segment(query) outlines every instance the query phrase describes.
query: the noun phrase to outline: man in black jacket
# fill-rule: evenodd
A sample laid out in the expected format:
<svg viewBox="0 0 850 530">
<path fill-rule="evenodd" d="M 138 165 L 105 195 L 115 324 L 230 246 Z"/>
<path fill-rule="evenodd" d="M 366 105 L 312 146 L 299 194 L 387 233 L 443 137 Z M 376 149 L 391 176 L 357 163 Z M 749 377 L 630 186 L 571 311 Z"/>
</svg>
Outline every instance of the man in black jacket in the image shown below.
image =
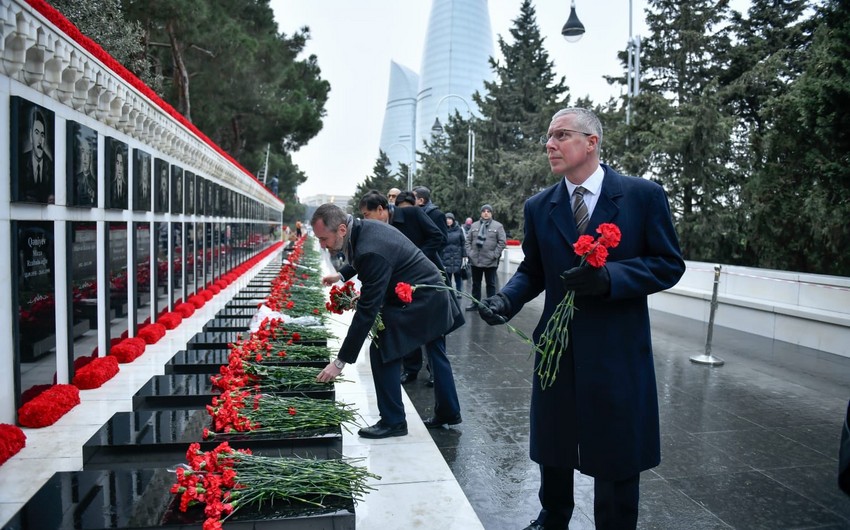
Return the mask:
<svg viewBox="0 0 850 530">
<path fill-rule="evenodd" d="M 447 334 L 464 323 L 463 315 L 454 297 L 446 290 L 421 287 L 415 291 L 410 302 L 402 302 L 394 290 L 400 281 L 412 285 L 440 285 L 443 281 L 439 270 L 416 246 L 399 231 L 380 221 L 354 219 L 334 204 L 324 204 L 317 209 L 310 222 L 321 247 L 333 253 L 344 252 L 347 262 L 356 271 L 361 284 L 361 290 L 355 314 L 335 360 L 327 365 L 317 377 L 318 381 L 329 381 L 338 376 L 346 363 L 355 362 L 361 347 L 380 312 L 384 326 L 370 346 L 370 359 L 381 421 L 359 431 L 360 436 L 367 438 L 381 438 L 407 435 L 407 430 L 400 381 L 402 357 L 411 350 Z M 441 395 L 436 400 L 434 415 L 429 421 L 437 426 L 461 423 L 456 395 L 453 403 L 448 395 L 444 401 Z M 447 361 L 433 365 L 435 383 L 451 377 L 451 368 Z M 339 280 L 339 273 L 323 277 L 323 283 L 329 285 Z"/>
</svg>

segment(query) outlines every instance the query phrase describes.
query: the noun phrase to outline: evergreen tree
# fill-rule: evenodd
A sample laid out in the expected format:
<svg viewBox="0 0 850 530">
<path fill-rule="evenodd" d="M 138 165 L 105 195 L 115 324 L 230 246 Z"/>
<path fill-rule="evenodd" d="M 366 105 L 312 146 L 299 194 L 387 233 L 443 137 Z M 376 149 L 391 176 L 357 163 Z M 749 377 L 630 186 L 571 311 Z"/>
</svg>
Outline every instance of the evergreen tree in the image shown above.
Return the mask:
<svg viewBox="0 0 850 530">
<path fill-rule="evenodd" d="M 772 102 L 770 112 L 773 126 L 765 136 L 766 168 L 754 184 L 754 200 L 753 227 L 758 236 L 752 243 L 761 260 L 759 266 L 828 274 L 850 275 L 850 256 L 845 252 L 850 240 L 850 232 L 846 220 L 850 213 L 850 116 L 846 111 L 850 102 L 850 38 L 850 7 L 845 0 L 830 0 L 820 8 L 813 22 L 816 29 L 803 66 L 803 73 L 784 95 Z"/>
<path fill-rule="evenodd" d="M 546 131 L 552 116 L 557 109 L 568 105 L 570 98 L 563 96 L 567 91 L 564 78 L 557 79 L 536 20 L 536 13 L 531 0 L 524 0 L 510 30 L 513 42 L 509 44 L 499 35 L 498 43 L 504 59 L 503 63 L 491 58 L 490 63 L 496 75 L 496 81 L 485 83 L 485 93 L 472 96 L 482 113 L 482 119 L 473 123 L 477 137 L 474 191 L 478 194 L 475 213 L 483 203 L 493 204 L 497 219 L 514 235 L 521 233 L 523 201 L 555 182 L 539 139 Z"/>
<path fill-rule="evenodd" d="M 399 164 L 399 173 L 392 174 L 390 170 L 392 164 L 385 152 L 379 149 L 379 156 L 373 168 L 373 173 L 366 177 L 364 181 L 357 185 L 351 204 L 353 210 L 356 215 L 358 211 L 359 200 L 367 193 L 374 190 L 384 194 L 391 188 L 396 187 L 403 190 L 406 186 L 406 178 L 408 167 L 406 164 Z"/>
<path fill-rule="evenodd" d="M 632 128 L 628 133 L 628 149 L 634 151 L 633 166 L 640 160 L 640 174 L 660 182 L 667 190 L 685 258 L 695 260 L 718 260 L 741 255 L 743 220 L 740 215 L 741 182 L 738 174 L 730 164 L 734 121 L 724 109 L 719 93 L 719 77 L 728 65 L 730 44 L 727 26 L 728 0 L 697 0 L 682 2 L 675 0 L 650 0 L 646 14 L 650 35 L 643 43 L 641 94 L 633 100 Z"/>
<path fill-rule="evenodd" d="M 121 0 L 51 0 L 51 4 L 75 25 L 84 34 L 97 43 L 123 66 L 132 72 L 156 92 L 161 95 L 163 90 L 161 72 L 157 70 L 146 55 L 143 44 L 143 31 L 139 23 L 127 21 L 121 8 Z"/>
<path fill-rule="evenodd" d="M 465 217 L 478 210 L 481 204 L 476 177 L 470 185 L 467 181 L 469 131 L 470 121 L 463 119 L 457 111 L 445 124 L 443 134 L 432 137 L 431 141 L 426 140 L 424 150 L 419 152 L 420 168 L 416 176 L 416 185 L 423 185 L 431 189 L 431 200 L 445 212 L 451 211 L 459 217 Z M 473 177 L 480 175 L 480 170 L 477 163 L 473 165 Z"/>
</svg>

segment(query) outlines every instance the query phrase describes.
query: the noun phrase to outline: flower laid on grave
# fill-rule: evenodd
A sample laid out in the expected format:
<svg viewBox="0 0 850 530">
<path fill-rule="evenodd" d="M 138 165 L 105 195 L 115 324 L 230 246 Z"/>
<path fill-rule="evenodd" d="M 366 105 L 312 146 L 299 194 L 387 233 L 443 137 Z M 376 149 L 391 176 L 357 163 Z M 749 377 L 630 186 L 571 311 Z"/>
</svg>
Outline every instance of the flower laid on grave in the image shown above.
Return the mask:
<svg viewBox="0 0 850 530">
<path fill-rule="evenodd" d="M 98 388 L 117 374 L 119 371 L 118 359 L 113 356 L 97 357 L 83 366 L 83 367 L 76 371 L 72 381 L 73 385 L 82 390 Z"/>
<path fill-rule="evenodd" d="M 157 317 L 157 321 L 161 324 L 168 330 L 174 329 L 182 323 L 183 318 L 180 313 L 174 312 L 163 312 Z"/>
<path fill-rule="evenodd" d="M 146 346 L 146 342 L 142 339 L 138 337 L 124 339 L 120 342 L 110 348 L 109 355 L 116 357 L 119 363 L 128 363 L 133 361 L 144 353 Z"/>
<path fill-rule="evenodd" d="M 252 434 L 270 433 L 281 434 L 308 433 L 318 431 L 323 432 L 340 427 L 348 428 L 345 424 L 355 422 L 356 411 L 351 405 L 330 400 L 296 397 L 282 397 L 245 390 L 231 390 L 214 397 L 211 405 L 207 405 L 206 409 L 212 418 L 212 429 L 205 428 L 203 432 L 204 440 L 237 432 Z"/>
<path fill-rule="evenodd" d="M 20 428 L 14 425 L 6 424 L 0 424 L 0 466 L 10 458 L 19 452 L 26 444 L 26 436 Z"/>
<path fill-rule="evenodd" d="M 192 303 L 185 302 L 181 303 L 175 304 L 174 308 L 174 312 L 179 313 L 184 319 L 190 317 L 194 314 L 196 310 L 196 306 Z"/>
<path fill-rule="evenodd" d="M 381 480 L 379 476 L 369 472 L 363 467 L 352 465 L 359 460 L 347 459 L 318 460 L 314 459 L 266 457 L 252 454 L 250 450 L 234 450 L 225 441 L 210 452 L 201 451 L 198 443 L 191 444 L 186 455 L 187 463 L 175 468 L 176 480 L 170 491 L 179 497 L 179 511 L 188 512 L 195 506 L 203 506 L 205 521 L 203 525 L 204 530 L 222 529 L 222 523 L 241 509 L 253 506 L 260 510 L 267 506 L 278 507 L 300 503 L 322 508 L 333 503 L 334 498 L 359 501 L 372 487 L 367 484 L 367 479 Z"/>
<path fill-rule="evenodd" d="M 554 312 L 547 322 L 543 332 L 535 345 L 535 351 L 540 353 L 541 358 L 539 364 L 535 367 L 542 388 L 545 389 L 553 384 L 558 372 L 560 360 L 569 343 L 569 326 L 575 311 L 575 291 L 568 291 L 556 307 Z M 574 253 L 581 257 L 579 266 L 589 266 L 600 268 L 604 266 L 608 256 L 608 248 L 614 248 L 620 243 L 621 235 L 620 229 L 614 223 L 602 223 L 595 231 L 601 235 L 596 239 L 590 235 L 581 235 L 573 246 Z"/>
<path fill-rule="evenodd" d="M 146 342 L 146 344 L 154 344 L 166 335 L 166 328 L 161 322 L 157 322 L 152 324 L 146 324 L 139 327 L 137 336 Z"/>
<path fill-rule="evenodd" d="M 68 384 L 52 385 L 32 399 L 23 404 L 18 410 L 18 423 L 25 427 L 36 428 L 45 427 L 53 424 L 74 407 L 80 403 L 79 389 L 75 386 Z"/>
</svg>

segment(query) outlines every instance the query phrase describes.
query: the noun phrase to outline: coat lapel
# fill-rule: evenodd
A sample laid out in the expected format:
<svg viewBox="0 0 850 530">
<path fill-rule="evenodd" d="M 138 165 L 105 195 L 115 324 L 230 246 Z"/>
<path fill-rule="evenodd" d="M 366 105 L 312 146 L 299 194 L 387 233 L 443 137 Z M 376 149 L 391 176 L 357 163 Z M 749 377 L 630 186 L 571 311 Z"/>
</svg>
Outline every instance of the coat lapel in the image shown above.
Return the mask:
<svg viewBox="0 0 850 530">
<path fill-rule="evenodd" d="M 562 178 L 560 183 L 553 188 L 551 202 L 551 209 L 549 213 L 550 218 L 566 242 L 570 245 L 576 241 L 578 236 L 574 221 L 572 215 L 572 210 L 566 185 Z"/>
</svg>

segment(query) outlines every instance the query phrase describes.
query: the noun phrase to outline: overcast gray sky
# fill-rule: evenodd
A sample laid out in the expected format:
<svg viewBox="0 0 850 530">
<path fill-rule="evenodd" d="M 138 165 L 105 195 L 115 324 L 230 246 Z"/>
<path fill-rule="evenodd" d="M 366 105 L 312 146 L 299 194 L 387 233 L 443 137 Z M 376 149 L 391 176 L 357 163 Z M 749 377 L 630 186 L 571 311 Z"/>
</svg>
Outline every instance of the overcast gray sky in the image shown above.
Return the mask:
<svg viewBox="0 0 850 530">
<path fill-rule="evenodd" d="M 391 59 L 419 73 L 431 4 L 431 0 L 270 0 L 280 31 L 290 34 L 302 26 L 310 27 L 311 38 L 306 47 L 306 54 L 316 54 L 323 78 L 330 82 L 331 88 L 323 130 L 305 147 L 293 154 L 293 159 L 308 176 L 308 181 L 299 187 L 299 196 L 304 197 L 320 193 L 351 195 L 358 183 L 371 173 L 377 157 L 388 87 Z M 602 76 L 622 74 L 617 57 L 618 51 L 625 49 L 629 33 L 629 0 L 576 0 L 576 11 L 587 32 L 578 43 L 567 43 L 559 33 L 570 12 L 570 0 L 535 0 L 537 20 L 547 50 L 558 74 L 565 76 L 573 98 L 589 95 L 598 103 L 621 93 L 621 88 L 609 86 Z M 489 7 L 494 39 L 494 53 L 500 54 L 495 38 L 499 35 L 511 43 L 509 30 L 518 16 L 522 0 L 490 0 Z M 646 34 L 644 19 L 645 0 L 632 0 L 633 34 Z"/>
</svg>

